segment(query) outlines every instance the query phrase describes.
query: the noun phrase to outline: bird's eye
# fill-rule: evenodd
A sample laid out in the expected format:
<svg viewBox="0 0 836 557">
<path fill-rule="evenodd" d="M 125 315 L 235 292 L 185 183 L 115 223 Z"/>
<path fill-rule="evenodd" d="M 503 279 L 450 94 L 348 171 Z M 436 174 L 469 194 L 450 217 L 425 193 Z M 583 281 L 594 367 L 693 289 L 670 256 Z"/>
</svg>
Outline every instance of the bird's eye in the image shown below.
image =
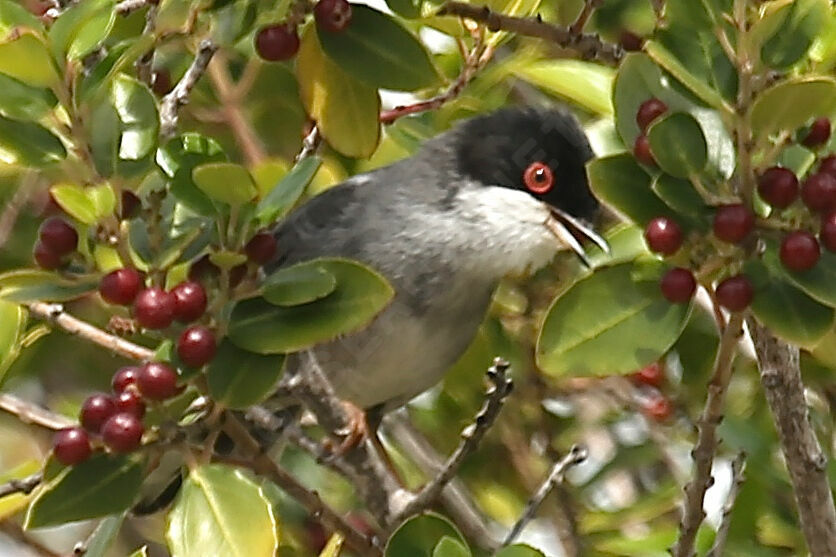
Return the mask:
<svg viewBox="0 0 836 557">
<path fill-rule="evenodd" d="M 527 167 L 523 175 L 523 180 L 527 189 L 535 194 L 544 194 L 550 191 L 554 184 L 554 176 L 551 169 L 545 164 L 541 162 L 534 162 Z"/>
</svg>

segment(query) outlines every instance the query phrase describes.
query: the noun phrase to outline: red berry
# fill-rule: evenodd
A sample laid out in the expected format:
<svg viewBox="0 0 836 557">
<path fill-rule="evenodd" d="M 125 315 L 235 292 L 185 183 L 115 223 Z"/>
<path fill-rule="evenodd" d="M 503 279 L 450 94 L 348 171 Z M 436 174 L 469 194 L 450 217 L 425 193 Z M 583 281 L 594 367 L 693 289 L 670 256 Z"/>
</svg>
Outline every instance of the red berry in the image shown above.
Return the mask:
<svg viewBox="0 0 836 557">
<path fill-rule="evenodd" d="M 173 85 L 169 71 L 165 69 L 159 69 L 153 71 L 151 78 L 151 86 L 152 90 L 156 95 L 161 97 L 169 93 L 173 89 Z"/>
<path fill-rule="evenodd" d="M 134 315 L 141 326 L 150 329 L 162 329 L 167 327 L 173 322 L 175 307 L 175 299 L 173 294 L 165 291 L 158 287 L 151 287 L 140 292 L 136 297 L 133 308 Z"/>
<path fill-rule="evenodd" d="M 644 101 L 640 106 L 637 112 L 636 121 L 641 131 L 645 132 L 648 126 L 656 119 L 666 112 L 668 109 L 667 105 L 662 101 L 657 98 L 651 98 Z"/>
<path fill-rule="evenodd" d="M 689 270 L 682 268 L 673 268 L 666 272 L 660 282 L 660 288 L 664 297 L 672 303 L 686 303 L 690 301 L 693 296 L 696 289 L 696 281 L 693 275 Z"/>
<path fill-rule="evenodd" d="M 648 138 L 645 134 L 640 134 L 635 140 L 633 152 L 634 156 L 639 162 L 648 166 L 655 166 L 656 162 L 651 150 Z"/>
<path fill-rule="evenodd" d="M 75 229 L 63 219 L 59 217 L 52 217 L 43 222 L 39 230 L 39 238 L 42 244 L 52 251 L 62 256 L 70 253 L 76 249 L 78 242 L 78 235 Z"/>
<path fill-rule="evenodd" d="M 832 154 L 822 159 L 822 160 L 819 166 L 819 173 L 826 173 L 836 178 L 836 154 Z"/>
<path fill-rule="evenodd" d="M 724 280 L 716 287 L 715 294 L 719 304 L 730 311 L 737 312 L 744 310 L 752 301 L 754 294 L 753 288 L 748 278 L 742 275 L 737 275 Z"/>
<path fill-rule="evenodd" d="M 99 291 L 103 299 L 109 303 L 120 305 L 131 305 L 142 287 L 142 276 L 136 269 L 130 268 L 122 268 L 113 271 L 104 276 L 101 281 L 99 287 Z"/>
<path fill-rule="evenodd" d="M 631 379 L 638 384 L 643 384 L 651 386 L 658 387 L 664 382 L 664 370 L 663 365 L 659 362 L 653 362 L 636 372 L 630 375 Z"/>
<path fill-rule="evenodd" d="M 836 253 L 836 210 L 829 213 L 822 218 L 820 237 L 820 241 L 828 251 Z"/>
<path fill-rule="evenodd" d="M 670 255 L 676 252 L 682 244 L 683 240 L 682 232 L 678 224 L 674 221 L 666 217 L 656 217 L 650 221 L 646 227 L 644 235 L 647 244 L 651 251 L 665 255 Z"/>
<path fill-rule="evenodd" d="M 146 408 L 145 404 L 140 394 L 136 391 L 132 389 L 128 389 L 118 394 L 115 400 L 116 407 L 118 413 L 127 413 L 135 416 L 136 418 L 140 419 L 145 415 Z"/>
<path fill-rule="evenodd" d="M 642 37 L 628 30 L 625 30 L 620 33 L 619 42 L 622 47 L 625 51 L 638 51 L 642 50 L 644 40 Z"/>
<path fill-rule="evenodd" d="M 794 201 L 798 194 L 798 180 L 795 174 L 791 170 L 781 167 L 776 166 L 768 169 L 758 178 L 758 192 L 763 200 L 775 208 L 782 209 L 787 207 Z"/>
<path fill-rule="evenodd" d="M 645 402 L 642 408 L 643 412 L 649 417 L 657 421 L 665 421 L 673 414 L 673 407 L 668 399 L 661 395 L 658 395 L 651 398 Z"/>
<path fill-rule="evenodd" d="M 164 363 L 158 362 L 149 362 L 142 366 L 137 377 L 137 386 L 140 392 L 146 399 L 158 401 L 167 399 L 176 395 L 178 391 L 177 382 L 177 374 L 172 367 Z"/>
<path fill-rule="evenodd" d="M 206 327 L 200 326 L 193 326 L 184 330 L 179 338 L 177 347 L 178 355 L 183 362 L 192 367 L 200 367 L 207 363 L 214 357 L 216 349 L 216 343 L 214 333 Z"/>
<path fill-rule="evenodd" d="M 68 466 L 78 464 L 86 460 L 91 455 L 92 451 L 88 435 L 82 428 L 76 427 L 62 429 L 56 432 L 53 438 L 53 453 L 57 460 L 63 464 Z"/>
<path fill-rule="evenodd" d="M 53 251 L 40 241 L 37 241 L 34 247 L 33 257 L 37 265 L 41 268 L 47 270 L 53 270 L 59 268 L 63 263 L 61 255 Z"/>
<path fill-rule="evenodd" d="M 262 59 L 270 61 L 282 61 L 290 59 L 297 53 L 300 43 L 296 28 L 283 24 L 277 24 L 261 28 L 257 33 L 255 37 L 255 48 L 258 54 Z"/>
<path fill-rule="evenodd" d="M 754 226 L 755 219 L 754 215 L 747 207 L 742 204 L 733 204 L 718 207 L 714 217 L 713 228 L 715 236 L 721 240 L 731 243 L 737 243 L 741 241 L 750 233 Z"/>
<path fill-rule="evenodd" d="M 809 209 L 815 212 L 824 212 L 836 207 L 836 177 L 826 173 L 819 172 L 811 175 L 806 179 L 801 190 L 801 196 L 804 203 Z"/>
<path fill-rule="evenodd" d="M 188 274 L 188 278 L 193 281 L 214 278 L 220 273 L 220 269 L 212 262 L 208 254 L 206 254 L 196 261 L 191 265 Z"/>
<path fill-rule="evenodd" d="M 114 393 L 121 393 L 128 389 L 128 386 L 135 385 L 141 368 L 137 366 L 127 366 L 121 368 L 113 375 L 111 383 Z"/>
<path fill-rule="evenodd" d="M 98 393 L 87 398 L 82 405 L 80 413 L 80 421 L 83 427 L 89 431 L 94 433 L 98 433 L 103 425 L 116 411 L 116 406 L 113 398 L 105 394 Z"/>
<path fill-rule="evenodd" d="M 129 219 L 136 216 L 141 208 L 141 201 L 137 195 L 128 190 L 122 190 L 121 197 L 121 217 L 124 219 Z"/>
<path fill-rule="evenodd" d="M 351 21 L 352 15 L 352 11 L 350 3 L 346 0 L 319 0 L 314 8 L 314 15 L 317 25 L 328 32 L 339 32 L 345 29 Z"/>
<path fill-rule="evenodd" d="M 185 281 L 174 287 L 171 292 L 175 299 L 175 307 L 174 311 L 175 319 L 183 323 L 188 323 L 197 319 L 203 315 L 207 306 L 207 298 L 205 290 L 200 283 L 193 281 Z"/>
<path fill-rule="evenodd" d="M 140 446 L 144 428 L 139 418 L 132 414 L 123 412 L 113 415 L 102 427 L 102 435 L 105 445 L 112 450 L 119 453 L 126 453 L 134 451 Z"/>
<path fill-rule="evenodd" d="M 812 268 L 818 262 L 820 255 L 820 248 L 814 236 L 806 231 L 795 231 L 787 235 L 782 241 L 779 252 L 780 259 L 784 266 L 793 271 L 805 271 Z"/>
<path fill-rule="evenodd" d="M 272 234 L 263 232 L 255 234 L 245 246 L 244 250 L 248 258 L 253 262 L 262 265 L 269 263 L 275 257 L 277 249 L 277 240 Z"/>
<path fill-rule="evenodd" d="M 825 117 L 820 117 L 813 122 L 806 137 L 802 140 L 802 144 L 807 147 L 814 148 L 823 145 L 829 140 L 831 132 L 831 123 L 829 119 Z"/>
</svg>

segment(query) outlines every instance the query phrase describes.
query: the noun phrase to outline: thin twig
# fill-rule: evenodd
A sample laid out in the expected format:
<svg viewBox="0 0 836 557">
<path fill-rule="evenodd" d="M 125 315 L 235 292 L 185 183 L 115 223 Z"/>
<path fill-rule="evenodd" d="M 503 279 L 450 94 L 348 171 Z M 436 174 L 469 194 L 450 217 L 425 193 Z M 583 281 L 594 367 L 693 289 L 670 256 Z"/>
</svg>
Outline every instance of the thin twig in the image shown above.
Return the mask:
<svg viewBox="0 0 836 557">
<path fill-rule="evenodd" d="M 746 457 L 745 453 L 741 451 L 732 462 L 731 466 L 732 476 L 732 481 L 728 495 L 723 510 L 722 520 L 716 534 L 714 543 L 710 551 L 706 555 L 706 557 L 723 557 L 725 550 L 725 546 L 730 528 L 732 512 L 736 498 L 745 479 L 745 461 Z"/>
<path fill-rule="evenodd" d="M 585 0 L 583 7 L 580 13 L 569 29 L 572 34 L 581 34 L 589 18 L 595 10 L 603 4 L 603 0 Z"/>
<path fill-rule="evenodd" d="M 21 210 L 26 203 L 32 193 L 31 185 L 36 175 L 32 173 L 28 173 L 23 179 L 12 197 L 4 204 L 4 208 L 0 214 L 0 247 L 4 246 L 10 237 Z"/>
<path fill-rule="evenodd" d="M 21 422 L 36 425 L 51 430 L 58 430 L 75 425 L 75 422 L 64 416 L 52 412 L 9 393 L 0 393 L 0 409 L 8 413 L 15 415 Z"/>
<path fill-rule="evenodd" d="M 529 500 L 521 516 L 513 526 L 505 538 L 502 544 L 503 547 L 510 545 L 518 536 L 524 528 L 533 518 L 538 508 L 552 489 L 563 482 L 566 471 L 571 467 L 583 462 L 587 457 L 587 450 L 575 444 L 570 450 L 564 458 L 559 461 L 554 465 L 547 478 L 540 486 L 535 493 Z"/>
<path fill-rule="evenodd" d="M 491 385 L 486 393 L 483 405 L 472 423 L 461 432 L 462 441 L 437 473 L 402 510 L 395 522 L 399 522 L 412 515 L 417 514 L 429 507 L 438 497 L 444 487 L 458 471 L 467 456 L 474 452 L 484 436 L 493 424 L 513 386 L 512 380 L 506 376 L 510 364 L 501 358 L 495 358 L 492 366 L 488 371 L 487 375 Z"/>
<path fill-rule="evenodd" d="M 674 557 L 692 557 L 698 529 L 705 517 L 703 507 L 705 493 L 714 481 L 711 475 L 712 466 L 719 441 L 716 432 L 722 417 L 725 396 L 731 375 L 732 366 L 742 331 L 743 314 L 735 313 L 730 317 L 727 325 L 723 331 L 715 360 L 714 371 L 708 386 L 708 392 L 705 406 L 698 423 L 698 437 L 692 453 L 694 464 L 693 477 L 684 489 L 685 495 L 683 503 L 679 537 L 671 552 Z"/>
<path fill-rule="evenodd" d="M 539 38 L 550 41 L 564 48 L 573 50 L 580 54 L 581 58 L 589 60 L 595 59 L 614 66 L 624 57 L 624 51 L 620 46 L 602 41 L 596 34 L 578 33 L 573 33 L 568 27 L 544 22 L 538 17 L 515 17 L 497 13 L 492 11 L 486 6 L 481 7 L 457 1 L 446 2 L 440 9 L 437 15 L 452 15 L 466 18 L 485 23 L 490 31 L 504 30 L 522 35 Z"/>
<path fill-rule="evenodd" d="M 13 479 L 1 485 L 0 486 L 0 498 L 19 493 L 25 495 L 29 494 L 41 483 L 43 476 L 41 472 L 36 473 L 21 479 Z"/>
<path fill-rule="evenodd" d="M 297 163 L 314 154 L 317 150 L 321 142 L 321 135 L 318 126 L 314 124 L 311 129 L 304 138 L 302 144 L 302 148 L 295 158 L 295 162 Z"/>
<path fill-rule="evenodd" d="M 188 102 L 188 96 L 206 69 L 218 47 L 211 39 L 203 39 L 200 43 L 197 54 L 184 75 L 169 94 L 163 98 L 160 107 L 160 134 L 162 138 L 169 138 L 175 134 L 177 125 L 179 108 Z"/>
<path fill-rule="evenodd" d="M 134 65 L 138 78 L 144 83 L 151 87 L 153 78 L 152 63 L 154 55 L 154 47 L 152 46 L 148 51 L 138 58 Z M 155 32 L 156 27 L 157 5 L 152 4 L 147 11 L 145 17 L 145 22 L 143 30 L 143 35 L 148 36 L 153 36 Z"/>
</svg>

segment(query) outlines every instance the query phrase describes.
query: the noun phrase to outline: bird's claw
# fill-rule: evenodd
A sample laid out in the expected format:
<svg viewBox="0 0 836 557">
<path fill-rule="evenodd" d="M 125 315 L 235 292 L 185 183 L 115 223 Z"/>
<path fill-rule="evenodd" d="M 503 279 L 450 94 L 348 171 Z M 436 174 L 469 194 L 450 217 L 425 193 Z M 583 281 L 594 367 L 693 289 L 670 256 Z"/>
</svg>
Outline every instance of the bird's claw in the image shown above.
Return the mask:
<svg viewBox="0 0 836 557">
<path fill-rule="evenodd" d="M 371 437 L 371 430 L 367 421 L 365 411 L 352 403 L 347 401 L 342 401 L 347 420 L 346 426 L 336 433 L 344 438 L 335 448 L 330 440 L 325 441 L 325 448 L 329 450 L 334 457 L 341 457 L 367 439 Z"/>
</svg>

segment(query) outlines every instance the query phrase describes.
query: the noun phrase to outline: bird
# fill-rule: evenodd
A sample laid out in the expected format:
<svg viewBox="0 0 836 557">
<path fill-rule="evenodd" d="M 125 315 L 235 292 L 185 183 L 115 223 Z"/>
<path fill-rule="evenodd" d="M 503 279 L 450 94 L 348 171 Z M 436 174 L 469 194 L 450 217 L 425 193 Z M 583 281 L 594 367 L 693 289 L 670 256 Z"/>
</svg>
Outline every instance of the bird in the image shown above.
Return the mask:
<svg viewBox="0 0 836 557">
<path fill-rule="evenodd" d="M 359 261 L 382 274 L 394 288 L 394 300 L 366 328 L 313 347 L 312 355 L 340 399 L 362 410 L 381 416 L 434 386 L 470 344 L 486 314 L 499 281 L 507 275 L 523 275 L 547 265 L 560 250 L 571 249 L 586 263 L 587 254 L 579 238 L 587 239 L 608 251 L 607 243 L 592 227 L 601 209 L 589 186 L 584 165 L 594 154 L 579 121 L 564 108 L 510 107 L 461 121 L 451 129 L 427 141 L 414 155 L 378 169 L 355 175 L 304 202 L 272 230 L 278 245 L 277 257 L 265 268 L 267 273 L 315 258 L 338 257 Z M 300 354 L 289 356 L 287 370 L 299 369 L 303 361 Z"/>
</svg>

